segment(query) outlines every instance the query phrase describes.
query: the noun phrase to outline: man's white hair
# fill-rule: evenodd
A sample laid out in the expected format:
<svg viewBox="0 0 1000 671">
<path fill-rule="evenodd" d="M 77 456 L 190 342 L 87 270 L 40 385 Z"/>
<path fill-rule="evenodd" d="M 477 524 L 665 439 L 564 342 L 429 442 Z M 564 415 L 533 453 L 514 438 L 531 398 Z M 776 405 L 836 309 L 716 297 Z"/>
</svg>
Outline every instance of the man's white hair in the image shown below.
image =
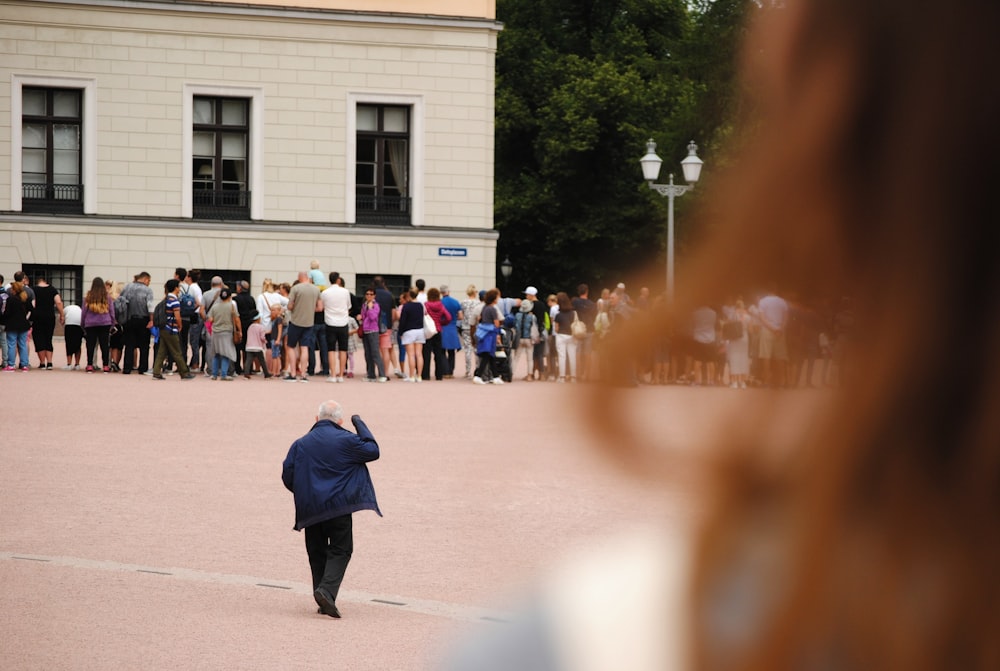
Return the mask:
<svg viewBox="0 0 1000 671">
<path fill-rule="evenodd" d="M 319 407 L 317 418 L 319 420 L 329 419 L 338 424 L 342 420 L 343 412 L 341 405 L 334 400 L 329 400 L 323 402 Z"/>
</svg>

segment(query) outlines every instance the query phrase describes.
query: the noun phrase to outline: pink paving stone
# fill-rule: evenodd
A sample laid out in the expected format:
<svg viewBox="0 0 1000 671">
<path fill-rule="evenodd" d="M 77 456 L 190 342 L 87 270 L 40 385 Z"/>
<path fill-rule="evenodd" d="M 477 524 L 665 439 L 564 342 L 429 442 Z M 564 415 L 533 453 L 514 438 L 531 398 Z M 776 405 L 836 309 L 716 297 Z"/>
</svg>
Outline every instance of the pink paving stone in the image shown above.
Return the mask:
<svg viewBox="0 0 1000 671">
<path fill-rule="evenodd" d="M 317 377 L 307 384 L 241 378 L 231 382 L 107 374 L 34 369 L 28 373 L 0 373 L 0 388 L 8 408 L 0 415 L 0 630 L 0 667 L 8 671 L 35 669 L 300 669 L 336 667 L 355 670 L 429 669 L 453 640 L 512 611 L 532 579 L 573 548 L 641 522 L 667 523 L 691 517 L 690 495 L 683 489 L 636 485 L 588 446 L 588 424 L 580 414 L 579 393 L 590 386 L 535 382 L 481 387 L 460 379 L 437 382 L 372 384 L 356 379 L 332 385 Z M 281 464 L 290 443 L 309 429 L 321 400 L 340 400 L 347 414 L 361 414 L 379 441 L 383 457 L 370 465 L 384 519 L 366 511 L 355 515 L 355 552 L 339 599 L 342 621 L 315 614 L 302 535 L 292 531 L 293 500 L 280 481 Z M 630 420 L 648 422 L 648 431 L 666 431 L 683 444 L 689 428 L 711 424 L 715 407 L 733 402 L 730 390 L 645 387 L 628 391 Z"/>
</svg>

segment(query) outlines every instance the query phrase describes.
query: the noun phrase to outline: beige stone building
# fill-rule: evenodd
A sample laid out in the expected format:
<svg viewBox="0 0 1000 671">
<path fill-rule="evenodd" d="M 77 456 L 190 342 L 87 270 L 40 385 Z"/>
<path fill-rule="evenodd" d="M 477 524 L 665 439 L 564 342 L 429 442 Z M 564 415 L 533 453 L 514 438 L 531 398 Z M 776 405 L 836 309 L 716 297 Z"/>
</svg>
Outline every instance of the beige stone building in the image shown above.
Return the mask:
<svg viewBox="0 0 1000 671">
<path fill-rule="evenodd" d="M 159 288 L 178 266 L 251 281 L 255 294 L 265 277 L 289 282 L 315 258 L 324 272 L 338 270 L 353 290 L 380 273 L 397 289 L 418 278 L 462 290 L 469 282 L 483 288 L 495 284 L 497 235 L 493 229 L 494 58 L 498 31 L 494 0 L 242 0 L 238 3 L 159 0 L 0 0 L 0 272 L 9 278 L 17 268 L 46 273 L 69 301 L 78 301 L 95 276 L 124 282 L 145 269 Z"/>
</svg>

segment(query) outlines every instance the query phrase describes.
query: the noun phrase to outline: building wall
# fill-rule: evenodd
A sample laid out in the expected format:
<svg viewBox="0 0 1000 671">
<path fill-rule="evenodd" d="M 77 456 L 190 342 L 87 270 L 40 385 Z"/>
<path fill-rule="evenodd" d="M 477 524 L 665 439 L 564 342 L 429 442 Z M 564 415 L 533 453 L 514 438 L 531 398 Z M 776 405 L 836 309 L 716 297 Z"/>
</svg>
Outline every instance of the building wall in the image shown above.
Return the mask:
<svg viewBox="0 0 1000 671">
<path fill-rule="evenodd" d="M 310 258 L 319 258 L 325 271 L 424 275 L 429 282 L 492 284 L 496 259 L 493 225 L 493 173 L 494 57 L 498 25 L 493 20 L 446 18 L 449 2 L 364 3 L 390 13 L 409 6 L 412 15 L 319 11 L 266 7 L 106 1 L 73 3 L 0 1 L 0 253 L 0 273 L 9 274 L 20 263 L 84 264 L 87 272 L 125 279 L 138 271 L 179 266 L 246 268 L 258 275 L 285 279 Z M 84 156 L 94 161 L 84 218 L 19 215 L 19 127 L 14 101 L 18 83 L 49 79 L 85 82 L 94 119 L 93 150 Z M 251 115 L 260 125 L 251 134 L 252 223 L 214 224 L 190 220 L 190 129 L 184 108 L 194 92 L 217 91 L 253 96 Z M 364 228 L 353 223 L 353 103 L 398 100 L 414 106 L 412 185 L 415 192 L 413 227 L 393 229 Z M 473 16 L 491 17 L 493 3 L 468 3 Z M 438 257 L 441 246 L 466 248 L 466 257 Z"/>
<path fill-rule="evenodd" d="M 399 274 L 426 279 L 429 285 L 450 284 L 456 297 L 464 297 L 464 289 L 470 282 L 481 288 L 494 286 L 495 237 L 485 236 L 461 238 L 447 232 L 426 230 L 403 235 L 388 229 L 355 229 L 348 232 L 319 234 L 312 227 L 288 225 L 279 232 L 273 229 L 249 229 L 231 224 L 162 227 L 152 223 L 126 220 L 87 224 L 73 218 L 53 218 L 25 227 L 0 223 L 0 273 L 9 278 L 25 264 L 83 266 L 86 286 L 94 276 L 117 281 L 128 281 L 142 270 L 152 274 L 154 290 L 173 275 L 175 267 L 248 270 L 256 294 L 265 278 L 293 283 L 299 270 L 308 270 L 311 259 L 319 260 L 321 271 L 340 271 L 348 287 L 354 289 L 357 274 Z M 441 250 L 465 249 L 466 257 L 443 255 Z"/>
</svg>

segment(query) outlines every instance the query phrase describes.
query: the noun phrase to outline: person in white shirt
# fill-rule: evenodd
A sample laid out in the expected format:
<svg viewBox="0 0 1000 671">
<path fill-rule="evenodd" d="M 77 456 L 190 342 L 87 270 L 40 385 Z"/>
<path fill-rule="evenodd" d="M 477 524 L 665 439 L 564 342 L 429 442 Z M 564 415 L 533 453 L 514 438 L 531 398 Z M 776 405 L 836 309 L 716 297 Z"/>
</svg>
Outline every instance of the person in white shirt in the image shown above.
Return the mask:
<svg viewBox="0 0 1000 671">
<path fill-rule="evenodd" d="M 788 317 L 788 303 L 777 295 L 773 287 L 758 303 L 758 314 L 761 325 L 759 337 L 759 354 L 764 384 L 769 387 L 784 387 L 788 359 L 786 335 L 786 329 Z"/>
<path fill-rule="evenodd" d="M 80 370 L 81 347 L 83 339 L 82 318 L 82 310 L 78 305 L 66 305 L 63 311 L 63 317 L 64 333 L 67 363 L 63 370 Z"/>
<path fill-rule="evenodd" d="M 345 287 L 338 285 L 339 273 L 334 271 L 329 274 L 330 286 L 322 292 L 320 297 L 323 307 L 328 349 L 328 369 L 331 373 L 326 382 L 344 382 L 349 344 L 349 315 L 351 307 L 351 298 L 350 293 Z M 335 366 L 335 360 L 340 365 Z"/>
<path fill-rule="evenodd" d="M 181 352 L 186 354 L 186 349 L 189 345 L 192 351 L 188 363 L 189 368 L 196 370 L 200 369 L 201 344 L 204 327 L 200 314 L 203 297 L 203 292 L 198 282 L 200 278 L 200 270 L 188 270 L 180 285 L 181 293 L 191 295 L 195 302 L 196 314 L 190 318 L 187 330 L 187 341 L 181 340 Z"/>
<path fill-rule="evenodd" d="M 693 387 L 702 384 L 711 385 L 715 378 L 715 362 L 717 355 L 716 334 L 717 312 L 707 305 L 703 305 L 694 311 L 692 319 L 692 357 L 693 361 L 692 382 Z"/>
</svg>

